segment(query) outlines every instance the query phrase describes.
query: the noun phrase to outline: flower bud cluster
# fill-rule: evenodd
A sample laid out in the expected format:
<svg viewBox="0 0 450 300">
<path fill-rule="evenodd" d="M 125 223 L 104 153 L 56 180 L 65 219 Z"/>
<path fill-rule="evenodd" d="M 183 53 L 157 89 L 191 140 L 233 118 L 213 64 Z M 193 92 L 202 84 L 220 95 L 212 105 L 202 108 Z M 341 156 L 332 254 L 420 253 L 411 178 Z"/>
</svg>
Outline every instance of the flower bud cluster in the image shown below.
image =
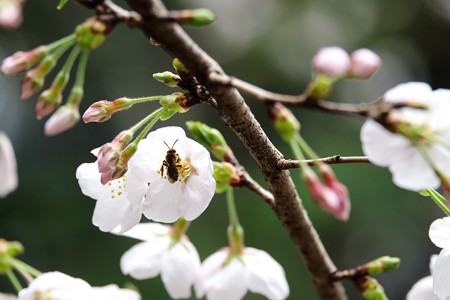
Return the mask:
<svg viewBox="0 0 450 300">
<path fill-rule="evenodd" d="M 314 56 L 312 61 L 313 69 L 316 73 L 332 77 L 345 77 L 361 79 L 366 79 L 371 77 L 379 68 L 381 64 L 381 60 L 379 56 L 371 50 L 364 48 L 356 50 L 349 55 L 344 49 L 335 46 L 333 47 L 325 47 L 320 49 Z"/>
<path fill-rule="evenodd" d="M 101 45 L 105 39 L 105 35 L 111 30 L 110 26 L 103 23 L 95 18 L 90 18 L 76 28 L 75 33 L 47 45 L 41 46 L 26 52 L 20 51 L 4 59 L 1 65 L 1 72 L 7 75 L 14 75 L 22 72 L 27 71 L 21 83 L 21 99 L 26 100 L 43 88 L 46 77 L 56 66 L 59 59 L 71 48 L 72 48 L 62 68 L 57 74 L 49 88 L 41 93 L 36 104 L 35 113 L 38 120 L 53 114 L 45 125 L 45 132 L 49 137 L 60 133 L 73 127 L 80 120 L 79 105 L 82 99 L 85 70 L 88 56 L 90 50 L 95 49 Z M 70 92 L 66 104 L 60 107 L 63 98 L 62 94 L 69 80 L 71 70 L 75 62 L 80 55 L 75 82 Z"/>
</svg>

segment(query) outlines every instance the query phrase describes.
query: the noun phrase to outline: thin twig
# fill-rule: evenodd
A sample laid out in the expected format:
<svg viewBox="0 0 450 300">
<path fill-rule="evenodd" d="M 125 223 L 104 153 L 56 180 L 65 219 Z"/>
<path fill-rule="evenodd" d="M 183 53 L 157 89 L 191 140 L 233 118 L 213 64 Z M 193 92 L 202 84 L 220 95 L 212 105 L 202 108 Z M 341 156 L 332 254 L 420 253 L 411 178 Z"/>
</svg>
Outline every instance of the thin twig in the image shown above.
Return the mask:
<svg viewBox="0 0 450 300">
<path fill-rule="evenodd" d="M 301 162 L 305 162 L 310 166 L 314 166 L 317 161 L 319 161 L 328 164 L 336 164 L 359 163 L 370 163 L 368 157 L 364 156 L 351 156 L 345 157 L 338 155 L 327 157 L 314 160 L 302 160 L 304 161 L 295 160 L 283 159 L 278 162 L 278 166 L 280 170 L 299 168 Z"/>
</svg>

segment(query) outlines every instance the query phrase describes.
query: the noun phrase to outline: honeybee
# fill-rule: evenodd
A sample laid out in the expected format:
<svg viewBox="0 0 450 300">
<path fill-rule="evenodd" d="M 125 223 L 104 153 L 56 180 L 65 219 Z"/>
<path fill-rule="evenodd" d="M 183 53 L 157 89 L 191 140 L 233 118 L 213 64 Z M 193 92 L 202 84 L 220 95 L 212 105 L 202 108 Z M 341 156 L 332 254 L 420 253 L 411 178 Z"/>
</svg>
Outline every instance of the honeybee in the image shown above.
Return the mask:
<svg viewBox="0 0 450 300">
<path fill-rule="evenodd" d="M 165 141 L 164 143 L 169 149 L 166 153 L 165 159 L 162 163 L 160 171 L 161 175 L 162 178 L 163 176 L 165 167 L 167 168 L 166 175 L 169 182 L 172 183 L 178 181 L 179 177 L 179 171 L 182 167 L 181 160 L 174 147 L 178 140 L 178 139 L 173 143 L 172 147 L 169 147 Z"/>
</svg>

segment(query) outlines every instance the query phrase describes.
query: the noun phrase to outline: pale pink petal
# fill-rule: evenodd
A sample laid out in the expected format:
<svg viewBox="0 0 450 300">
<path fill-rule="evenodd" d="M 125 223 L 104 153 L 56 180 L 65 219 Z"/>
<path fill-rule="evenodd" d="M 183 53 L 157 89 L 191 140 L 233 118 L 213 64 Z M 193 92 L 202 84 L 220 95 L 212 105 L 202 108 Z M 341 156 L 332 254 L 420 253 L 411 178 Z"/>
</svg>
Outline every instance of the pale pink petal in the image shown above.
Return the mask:
<svg viewBox="0 0 450 300">
<path fill-rule="evenodd" d="M 143 242 L 136 245 L 131 248 L 122 255 L 120 262 L 122 273 L 127 274 L 136 279 L 141 280 L 155 277 L 160 274 L 161 270 L 162 256 L 169 246 L 170 240 L 167 236 L 166 238 L 161 238 L 159 243 L 155 243 Z"/>
<path fill-rule="evenodd" d="M 442 299 L 447 299 L 450 295 L 450 249 L 443 249 L 439 255 L 434 265 L 433 272 L 433 289 L 435 294 Z"/>
<path fill-rule="evenodd" d="M 406 297 L 406 300 L 440 300 L 440 298 L 435 295 L 433 291 L 433 280 L 432 276 L 428 276 L 421 279 L 415 283 L 408 293 Z"/>
<path fill-rule="evenodd" d="M 450 249 L 450 217 L 446 217 L 444 218 L 438 219 L 433 222 L 430 227 L 429 232 L 429 236 L 432 242 L 438 247 L 446 249 Z"/>
<path fill-rule="evenodd" d="M 270 299 L 277 300 L 286 299 L 289 294 L 289 288 L 284 271 L 280 264 L 276 261 L 266 252 L 258 249 L 246 247 L 243 259 L 245 264 L 250 273 L 249 288 L 250 291 L 261 294 Z"/>
<path fill-rule="evenodd" d="M 166 252 L 162 259 L 162 264 L 161 277 L 165 287 L 172 299 L 183 299 L 191 297 L 191 288 L 196 278 L 200 268 L 200 259 L 197 251 L 190 241 L 186 241 L 177 243 Z"/>
<path fill-rule="evenodd" d="M 377 122 L 370 119 L 363 124 L 361 131 L 361 139 L 364 153 L 368 156 L 371 162 L 379 166 L 387 166 L 392 163 L 401 159 L 405 154 L 405 152 L 410 151 L 413 147 L 409 140 L 399 135 L 390 132 Z"/>
<path fill-rule="evenodd" d="M 427 83 L 421 82 L 407 82 L 409 83 L 400 84 L 389 90 L 384 94 L 384 101 L 395 103 L 410 102 L 414 102 L 428 104 L 430 101 L 430 97 L 432 93 L 432 89 Z"/>
</svg>

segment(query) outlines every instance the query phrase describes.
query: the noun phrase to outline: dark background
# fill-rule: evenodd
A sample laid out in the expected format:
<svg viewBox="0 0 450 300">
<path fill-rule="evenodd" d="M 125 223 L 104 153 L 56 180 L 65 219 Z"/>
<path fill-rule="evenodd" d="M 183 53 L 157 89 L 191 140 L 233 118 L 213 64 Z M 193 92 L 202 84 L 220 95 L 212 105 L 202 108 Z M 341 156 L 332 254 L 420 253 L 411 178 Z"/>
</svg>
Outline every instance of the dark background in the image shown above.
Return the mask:
<svg viewBox="0 0 450 300">
<path fill-rule="evenodd" d="M 450 6 L 446 0 L 428 0 L 371 1 L 349 0 L 333 1 L 263 0 L 231 1 L 165 1 L 173 9 L 203 7 L 211 8 L 219 18 L 211 27 L 199 29 L 186 28 L 194 39 L 231 74 L 272 91 L 294 95 L 303 91 L 310 79 L 310 60 L 319 47 L 337 45 L 351 51 L 364 47 L 374 50 L 383 58 L 383 66 L 373 78 L 367 81 L 349 80 L 338 84 L 331 100 L 358 103 L 376 99 L 393 86 L 408 81 L 426 81 L 436 88 L 450 88 Z M 137 241 L 101 232 L 90 223 L 95 201 L 82 195 L 75 177 L 77 165 L 95 160 L 89 151 L 109 141 L 121 130 L 129 127 L 156 108 L 155 104 L 144 104 L 116 115 L 110 121 L 100 124 L 82 124 L 59 136 L 48 138 L 43 135 L 43 123 L 34 118 L 35 97 L 27 101 L 19 101 L 19 87 L 21 76 L 7 77 L 0 75 L 0 129 L 9 135 L 14 145 L 18 162 L 20 184 L 18 189 L 5 199 L 0 199 L 0 237 L 22 242 L 27 250 L 20 258 L 44 272 L 56 270 L 87 280 L 91 285 L 122 284 L 131 280 L 141 291 L 144 299 L 168 299 L 160 278 L 138 281 L 122 275 L 119 266 L 120 256 Z M 433 220 L 443 215 L 430 200 L 393 186 L 388 170 L 370 165 L 351 164 L 332 167 L 349 189 L 352 201 L 351 219 L 344 223 L 321 211 L 313 204 L 300 179 L 300 172 L 293 169 L 292 174 L 309 214 L 334 262 L 340 268 L 349 268 L 383 255 L 399 256 L 403 261 L 399 270 L 378 276 L 391 299 L 404 299 L 409 288 L 419 279 L 429 274 L 428 265 L 430 255 L 439 251 L 428 238 L 428 228 Z M 175 91 L 153 80 L 151 74 L 171 69 L 171 58 L 160 49 L 149 44 L 141 32 L 120 25 L 107 39 L 104 45 L 92 53 L 87 70 L 84 101 L 81 106 L 82 113 L 93 102 L 104 99 L 112 100 L 123 96 L 132 97 L 168 94 Z M 302 260 L 296 252 L 286 232 L 268 206 L 251 192 L 244 189 L 236 191 L 237 206 L 246 237 L 246 245 L 266 250 L 285 268 L 291 291 L 289 299 L 318 299 Z M 24 11 L 25 19 L 22 27 L 12 32 L 0 33 L 0 60 L 19 50 L 27 50 L 65 36 L 93 12 L 71 2 L 61 11 L 56 10 L 57 1 L 29 1 Z M 363 120 L 301 109 L 293 109 L 302 124 L 302 134 L 320 155 L 362 155 L 358 132 Z M 217 195 L 204 214 L 191 224 L 189 235 L 203 259 L 226 244 L 227 213 L 223 195 Z M 255 165 L 235 136 L 220 122 L 215 111 L 204 104 L 157 126 L 182 125 L 188 120 L 200 120 L 221 130 L 239 158 L 254 178 L 263 183 Z M 247 96 L 248 103 L 271 139 L 287 157 L 292 157 L 289 149 L 274 132 L 267 119 L 264 106 Z M 361 298 L 353 285 L 345 283 L 351 300 Z M 0 277 L 0 291 L 12 291 L 6 278 Z M 263 299 L 258 295 L 249 294 L 244 299 Z"/>
</svg>

